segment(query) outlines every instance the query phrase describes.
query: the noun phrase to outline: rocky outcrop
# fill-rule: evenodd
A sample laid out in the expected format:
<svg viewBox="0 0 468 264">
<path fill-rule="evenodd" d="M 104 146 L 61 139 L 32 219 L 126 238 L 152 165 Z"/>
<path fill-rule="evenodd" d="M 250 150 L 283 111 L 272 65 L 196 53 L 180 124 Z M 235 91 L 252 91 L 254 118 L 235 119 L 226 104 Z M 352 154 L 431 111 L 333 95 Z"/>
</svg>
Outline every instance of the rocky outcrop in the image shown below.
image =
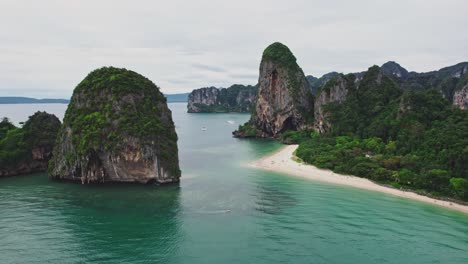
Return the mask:
<svg viewBox="0 0 468 264">
<path fill-rule="evenodd" d="M 189 94 L 187 107 L 189 113 L 196 113 L 203 112 L 203 108 L 204 106 L 209 107 L 214 106 L 218 104 L 218 100 L 219 90 L 215 87 L 207 87 L 205 88 L 195 89 Z"/>
<path fill-rule="evenodd" d="M 193 90 L 189 95 L 187 108 L 189 113 L 216 112 L 250 112 L 256 100 L 257 88 L 254 86 L 249 86 L 239 85 L 235 84 L 228 88 L 222 88 L 220 89 L 213 87 L 202 88 Z"/>
<path fill-rule="evenodd" d="M 22 128 L 15 128 L 6 118 L 0 123 L 0 129 L 8 126 L 9 133 L 4 133 L 0 138 L 0 176 L 11 176 L 23 174 L 27 174 L 37 172 L 43 172 L 47 170 L 48 163 L 52 156 L 52 152 L 54 147 L 57 133 L 59 131 L 61 124 L 60 120 L 54 115 L 43 112 L 37 112 L 27 120 Z"/>
<path fill-rule="evenodd" d="M 397 78 L 400 78 L 405 79 L 408 77 L 409 73 L 408 71 L 397 63 L 393 61 L 388 61 L 381 66 L 381 69 L 383 73 L 389 76 L 393 76 Z"/>
<path fill-rule="evenodd" d="M 315 77 L 310 75 L 306 76 L 307 79 L 310 85 L 311 89 L 313 95 L 316 95 L 319 89 L 325 85 L 328 81 L 338 76 L 340 74 L 337 72 L 330 72 L 328 73 L 323 75 L 322 77 L 318 78 Z"/>
<path fill-rule="evenodd" d="M 461 89 L 454 92 L 453 101 L 453 105 L 457 106 L 459 108 L 464 110 L 468 109 L 468 85 L 466 85 L 461 88 Z"/>
<path fill-rule="evenodd" d="M 51 179 L 78 181 L 82 183 L 128 182 L 137 183 L 169 183 L 178 182 L 181 174 L 178 161 L 177 137 L 171 113 L 167 106 L 166 100 L 156 85 L 146 78 L 132 71 L 110 67 L 96 70 L 90 73 L 75 89 L 64 118 L 64 124 L 58 136 L 54 156 L 49 165 L 49 171 Z"/>
<path fill-rule="evenodd" d="M 345 79 L 342 75 L 338 75 L 338 76 L 329 81 L 323 88 L 319 90 L 315 100 L 314 113 L 314 126 L 315 130 L 321 133 L 328 131 L 330 127 L 330 124 L 327 118 L 327 115 L 324 109 L 324 106 L 334 102 L 338 103 L 345 102 L 348 91 L 347 83 Z"/>
<path fill-rule="evenodd" d="M 248 124 L 240 127 L 238 131 L 233 132 L 234 136 L 241 137 L 277 137 L 282 133 L 288 130 L 300 130 L 312 127 L 309 118 L 313 118 L 313 96 L 308 82 L 302 70 L 296 63 L 296 59 L 287 46 L 280 43 L 274 43 L 266 48 L 263 54 L 260 67 L 258 95 L 255 109 Z"/>
</svg>

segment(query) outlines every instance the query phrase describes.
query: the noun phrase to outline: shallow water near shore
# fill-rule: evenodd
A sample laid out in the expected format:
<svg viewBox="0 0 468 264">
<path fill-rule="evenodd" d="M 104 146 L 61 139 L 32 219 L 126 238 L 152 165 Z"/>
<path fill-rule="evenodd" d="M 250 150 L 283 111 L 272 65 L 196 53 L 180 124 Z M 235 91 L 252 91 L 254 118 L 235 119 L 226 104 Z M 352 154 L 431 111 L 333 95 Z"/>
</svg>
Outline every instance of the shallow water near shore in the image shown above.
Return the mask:
<svg viewBox="0 0 468 264">
<path fill-rule="evenodd" d="M 250 168 L 245 164 L 278 149 L 282 145 L 270 140 L 240 140 L 231 137 L 231 131 L 248 119 L 248 114 L 186 114 L 185 103 L 170 104 L 179 138 L 180 165 L 183 172 L 181 185 L 163 187 L 132 185 L 102 186 L 55 182 L 48 181 L 46 173 L 0 179 L 0 263 L 151 263 L 155 262 L 168 263 L 468 263 L 468 216 L 462 213 L 419 202 L 380 193 L 308 180 Z M 0 116 L 14 116 L 18 119 L 32 114 L 36 109 L 26 105 L 9 105 L 1 107 Z"/>
</svg>

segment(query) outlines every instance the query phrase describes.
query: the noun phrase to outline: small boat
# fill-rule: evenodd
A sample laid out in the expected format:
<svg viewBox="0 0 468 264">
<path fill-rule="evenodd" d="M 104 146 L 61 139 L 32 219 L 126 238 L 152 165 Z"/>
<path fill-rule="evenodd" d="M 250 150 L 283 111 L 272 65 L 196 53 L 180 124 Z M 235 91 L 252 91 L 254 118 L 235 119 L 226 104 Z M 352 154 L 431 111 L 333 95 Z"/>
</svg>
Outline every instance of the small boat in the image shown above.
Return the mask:
<svg viewBox="0 0 468 264">
<path fill-rule="evenodd" d="M 232 125 L 233 124 L 235 124 L 235 121 L 229 120 L 226 122 Z"/>
</svg>

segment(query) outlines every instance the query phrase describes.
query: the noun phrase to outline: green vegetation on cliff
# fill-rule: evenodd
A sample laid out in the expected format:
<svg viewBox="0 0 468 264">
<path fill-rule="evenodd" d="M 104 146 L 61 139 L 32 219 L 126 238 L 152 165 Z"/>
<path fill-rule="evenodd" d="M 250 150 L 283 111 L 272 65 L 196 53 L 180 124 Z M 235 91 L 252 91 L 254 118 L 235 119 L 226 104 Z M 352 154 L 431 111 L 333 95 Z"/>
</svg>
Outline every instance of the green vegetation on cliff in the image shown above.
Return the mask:
<svg viewBox="0 0 468 264">
<path fill-rule="evenodd" d="M 296 72 L 297 71 L 302 71 L 298 65 L 296 58 L 287 46 L 279 42 L 275 42 L 267 47 L 264 51 L 262 57 L 262 61 L 269 60 L 273 62 L 281 65 L 289 70 Z"/>
<path fill-rule="evenodd" d="M 73 151 L 63 148 L 63 154 L 68 165 L 72 166 L 81 157 L 89 157 L 96 153 L 120 151 L 127 146 L 127 142 L 134 140 L 145 146 L 150 146 L 158 151 L 160 161 L 172 175 L 180 176 L 177 152 L 177 137 L 169 110 L 166 105 L 166 99 L 155 84 L 144 76 L 129 70 L 111 67 L 103 67 L 92 72 L 83 80 L 78 85 L 74 90 L 70 103 L 65 114 L 63 127 L 57 139 L 57 144 L 65 144 L 70 136 Z M 50 168 L 51 173 L 56 167 L 57 159 L 51 159 Z"/>
<path fill-rule="evenodd" d="M 60 122 L 56 116 L 43 112 L 36 112 L 34 115 L 30 116 L 23 126 L 22 128 L 15 127 L 6 117 L 0 123 L 0 168 L 14 168 L 23 163 L 32 161 L 33 157 L 32 150 L 36 148 L 43 148 L 45 152 L 51 151 L 54 145 L 57 134 L 60 127 Z M 47 161 L 48 157 L 43 157 Z"/>
<path fill-rule="evenodd" d="M 257 94 L 258 88 L 257 86 L 247 85 L 243 85 L 235 84 L 227 88 L 220 89 L 219 100 L 220 104 L 226 106 L 228 112 L 247 112 L 252 109 L 255 105 L 255 99 Z"/>
<path fill-rule="evenodd" d="M 408 91 L 403 93 L 396 83 L 380 74 L 379 68 L 374 66 L 365 74 L 357 89 L 353 86 L 349 87 L 346 101 L 342 103 L 332 103 L 326 106 L 332 128 L 328 133 L 320 135 L 314 132 L 308 135 L 303 132 L 289 132 L 284 135 L 284 141 L 300 144 L 296 154 L 301 159 L 318 167 L 330 169 L 338 173 L 351 174 L 381 182 L 429 193 L 438 196 L 451 196 L 468 201 L 468 175 L 467 171 L 468 157 L 468 112 L 454 107 L 435 90 L 420 92 Z"/>
<path fill-rule="evenodd" d="M 312 126 L 314 119 L 314 97 L 310 85 L 305 76 L 302 70 L 296 62 L 296 58 L 289 49 L 288 47 L 278 42 L 275 42 L 267 47 L 263 53 L 260 67 L 258 99 L 250 120 L 232 134 L 237 137 L 277 137 L 288 129 L 304 129 Z"/>
<path fill-rule="evenodd" d="M 73 139 L 79 154 L 83 154 L 92 149 L 103 149 L 110 150 L 117 147 L 123 135 L 133 136 L 141 138 L 150 137 L 156 134 L 163 134 L 172 140 L 177 140 L 176 134 L 164 129 L 156 106 L 158 102 L 166 103 L 166 99 L 155 85 L 148 79 L 132 71 L 110 67 L 104 67 L 90 73 L 74 90 L 74 96 L 66 112 L 64 120 L 64 127 L 70 126 L 74 132 Z M 136 98 L 142 101 L 138 103 L 134 102 Z"/>
<path fill-rule="evenodd" d="M 7 135 L 8 131 L 16 128 L 9 120 L 8 118 L 4 117 L 0 123 L 0 140 L 2 140 Z"/>
<path fill-rule="evenodd" d="M 251 137 L 256 137 L 260 132 L 253 126 L 248 122 L 242 125 L 239 125 L 238 130 L 233 133 L 242 133 L 242 137 L 248 138 Z"/>
<path fill-rule="evenodd" d="M 299 81 L 300 78 L 305 79 L 305 75 L 300 67 L 297 63 L 297 59 L 296 58 L 287 46 L 279 42 L 275 42 L 267 47 L 264 51 L 262 57 L 262 63 L 266 61 L 271 61 L 280 65 L 285 68 L 288 74 L 288 78 L 289 86 L 288 86 L 295 101 L 298 101 L 299 91 L 301 83 Z"/>
</svg>

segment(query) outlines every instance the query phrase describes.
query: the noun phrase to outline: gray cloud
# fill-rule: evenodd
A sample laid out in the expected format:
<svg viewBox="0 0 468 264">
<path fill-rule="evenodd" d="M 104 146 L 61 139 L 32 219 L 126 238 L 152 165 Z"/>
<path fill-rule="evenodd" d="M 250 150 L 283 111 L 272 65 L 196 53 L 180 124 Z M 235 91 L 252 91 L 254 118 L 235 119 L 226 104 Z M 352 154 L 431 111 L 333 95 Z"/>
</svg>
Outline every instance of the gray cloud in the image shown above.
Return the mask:
<svg viewBox="0 0 468 264">
<path fill-rule="evenodd" d="M 427 71 L 468 60 L 468 29 L 462 25 L 468 24 L 468 2 L 464 0 L 435 0 L 379 1 L 369 0 L 341 1 L 295 0 L 221 1 L 209 0 L 187 1 L 182 0 L 164 1 L 145 0 L 133 1 L 124 0 L 38 1 L 0 1 L 0 96 L 69 97 L 74 87 L 93 69 L 107 65 L 132 69 L 150 78 L 166 93 L 185 92 L 197 87 L 210 86 L 227 87 L 234 83 L 255 84 L 262 50 L 272 42 L 280 41 L 289 46 L 306 74 L 318 76 L 331 71 L 348 72 L 362 71 L 374 64 L 381 64 L 389 60 L 395 60 L 411 71 Z"/>
<path fill-rule="evenodd" d="M 247 80 L 258 79 L 258 74 L 230 74 L 229 76 L 233 78 L 234 79 Z"/>
<path fill-rule="evenodd" d="M 208 71 L 221 73 L 219 72 L 226 72 L 226 70 L 221 67 L 206 65 L 197 63 L 193 63 L 192 66 L 194 68 L 203 70 Z"/>
</svg>

